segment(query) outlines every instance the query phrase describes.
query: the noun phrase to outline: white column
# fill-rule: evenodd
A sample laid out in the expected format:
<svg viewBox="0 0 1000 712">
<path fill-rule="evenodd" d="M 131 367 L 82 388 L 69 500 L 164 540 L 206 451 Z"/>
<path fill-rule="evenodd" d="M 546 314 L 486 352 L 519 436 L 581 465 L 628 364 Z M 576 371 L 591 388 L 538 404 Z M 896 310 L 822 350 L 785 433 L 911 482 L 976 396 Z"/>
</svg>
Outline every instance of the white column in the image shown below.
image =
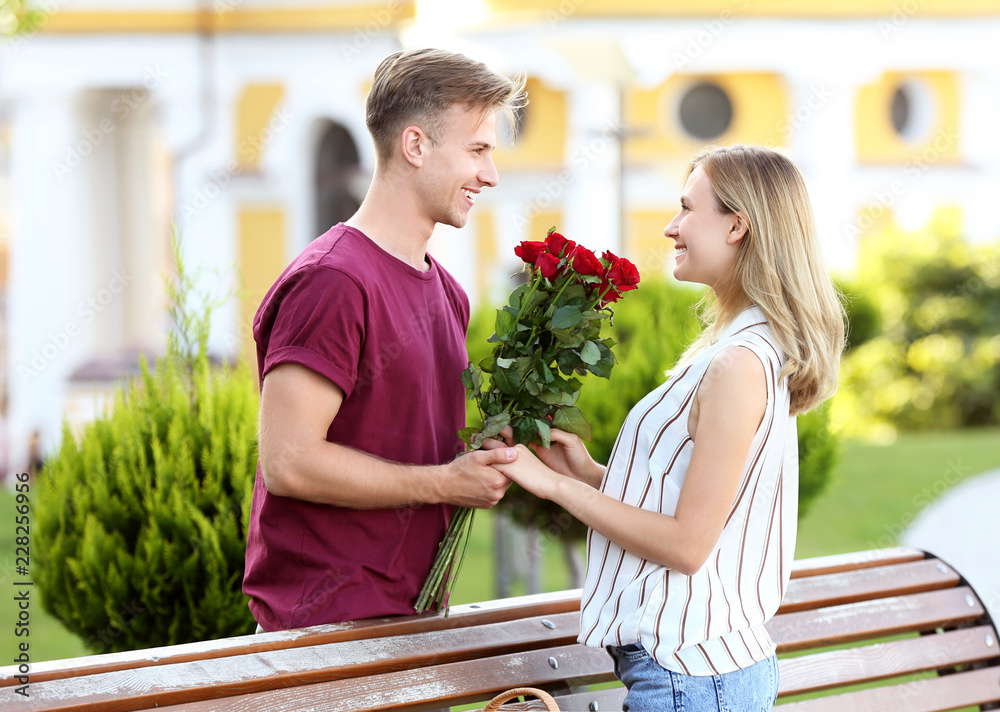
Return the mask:
<svg viewBox="0 0 1000 712">
<path fill-rule="evenodd" d="M 808 188 L 815 215 L 820 242 L 829 268 L 839 272 L 851 272 L 854 267 L 857 244 L 857 220 L 855 120 L 854 109 L 859 84 L 853 78 L 837 77 L 827 73 L 804 73 L 787 76 L 791 89 L 789 111 L 785 118 L 789 132 L 790 156 L 802 172 Z"/>
<path fill-rule="evenodd" d="M 620 250 L 618 183 L 620 142 L 615 133 L 620 126 L 619 97 L 618 87 L 610 81 L 604 82 L 584 81 L 573 90 L 569 98 L 569 124 L 566 169 L 572 175 L 565 190 L 565 235 L 600 253 L 603 249 Z"/>
<path fill-rule="evenodd" d="M 9 294 L 9 358 L 11 467 L 23 467 L 28 436 L 36 427 L 42 431 L 43 448 L 50 449 L 60 438 L 65 378 L 97 347 L 100 303 L 97 286 L 109 280 L 111 275 L 99 272 L 95 258 L 90 224 L 92 217 L 87 199 L 87 162 L 100 148 L 96 133 L 90 133 L 78 123 L 75 93 L 19 94 L 13 101 L 10 177 L 11 181 L 12 237 Z"/>
</svg>

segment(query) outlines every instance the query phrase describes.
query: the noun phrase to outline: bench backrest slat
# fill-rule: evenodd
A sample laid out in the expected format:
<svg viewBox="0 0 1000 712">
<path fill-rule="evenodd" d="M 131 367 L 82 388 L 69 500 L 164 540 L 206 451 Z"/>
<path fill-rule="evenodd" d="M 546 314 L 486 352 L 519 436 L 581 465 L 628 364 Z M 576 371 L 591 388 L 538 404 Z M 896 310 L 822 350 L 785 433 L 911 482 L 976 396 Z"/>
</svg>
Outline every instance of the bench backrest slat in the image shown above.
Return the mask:
<svg viewBox="0 0 1000 712">
<path fill-rule="evenodd" d="M 1000 688 L 1000 666 L 915 680 L 891 687 L 881 687 L 822 698 L 790 703 L 782 707 L 783 712 L 885 712 L 889 710 L 904 710 L 908 712 L 940 712 L 997 701 Z"/>
<path fill-rule="evenodd" d="M 927 559 L 843 572 L 820 574 L 791 581 L 778 612 L 783 613 L 812 608 L 842 604 L 886 597 L 955 587 L 961 580 L 957 572 L 938 560 Z"/>
<path fill-rule="evenodd" d="M 991 646 L 989 637 L 993 634 L 992 626 L 978 626 L 972 628 L 949 631 L 939 634 L 913 637 L 845 650 L 837 650 L 780 660 L 780 696 L 784 696 L 848 685 L 907 674 L 918 673 L 997 658 L 996 640 Z"/>
<path fill-rule="evenodd" d="M 921 550 L 905 547 L 892 547 L 866 551 L 832 555 L 798 560 L 793 562 L 791 574 L 792 579 L 829 573 L 835 573 L 921 560 L 927 558 L 927 554 Z"/>
<path fill-rule="evenodd" d="M 815 610 L 810 610 L 776 615 L 765 625 L 781 653 L 909 632 L 924 631 L 970 624 L 984 615 L 985 611 L 970 589 L 964 586 L 957 588 L 841 605 Z"/>
</svg>

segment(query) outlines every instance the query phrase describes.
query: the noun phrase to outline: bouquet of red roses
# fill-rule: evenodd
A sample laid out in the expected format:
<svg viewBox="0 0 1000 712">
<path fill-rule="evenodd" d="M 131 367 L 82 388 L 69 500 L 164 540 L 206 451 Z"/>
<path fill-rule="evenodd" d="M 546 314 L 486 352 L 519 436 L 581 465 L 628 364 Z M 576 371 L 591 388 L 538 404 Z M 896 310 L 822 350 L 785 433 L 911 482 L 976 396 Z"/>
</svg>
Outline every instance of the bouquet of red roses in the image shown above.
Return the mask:
<svg viewBox="0 0 1000 712">
<path fill-rule="evenodd" d="M 616 361 L 612 352 L 613 339 L 600 337 L 601 323 L 612 316 L 610 305 L 638 286 L 640 277 L 633 263 L 606 250 L 600 258 L 590 250 L 564 237 L 552 228 L 544 241 L 523 241 L 514 251 L 525 263 L 530 278 L 512 292 L 506 305 L 496 313 L 495 332 L 489 341 L 496 344 L 492 355 L 461 373 L 469 398 L 476 401 L 482 420 L 480 427 L 463 429 L 459 434 L 472 450 L 480 448 L 485 438 L 497 437 L 505 427 L 511 426 L 515 443 L 549 445 L 552 426 L 590 440 L 592 429 L 576 405 L 582 385 L 579 377 L 589 373 L 608 379 Z M 474 509 L 457 507 L 416 606 L 417 612 L 447 606 L 447 598 L 460 569 L 467 545 Z"/>
</svg>

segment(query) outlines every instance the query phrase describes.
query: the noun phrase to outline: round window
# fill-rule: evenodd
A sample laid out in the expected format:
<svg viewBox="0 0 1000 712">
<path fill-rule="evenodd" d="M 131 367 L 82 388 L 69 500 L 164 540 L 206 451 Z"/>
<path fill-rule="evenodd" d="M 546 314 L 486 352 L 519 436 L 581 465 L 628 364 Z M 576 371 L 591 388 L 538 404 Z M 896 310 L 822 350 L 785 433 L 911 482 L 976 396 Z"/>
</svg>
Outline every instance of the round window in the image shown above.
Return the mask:
<svg viewBox="0 0 1000 712">
<path fill-rule="evenodd" d="M 727 93 L 717 84 L 710 82 L 700 82 L 687 89 L 682 96 L 678 108 L 678 121 L 683 131 L 692 138 L 700 140 L 712 140 L 724 134 L 731 124 L 733 113 L 732 103 Z"/>
<path fill-rule="evenodd" d="M 933 125 L 934 117 L 934 102 L 930 91 L 923 83 L 913 79 L 909 79 L 900 83 L 893 94 L 889 110 L 891 123 L 896 133 L 906 141 L 913 142 L 924 138 L 930 131 Z"/>
</svg>

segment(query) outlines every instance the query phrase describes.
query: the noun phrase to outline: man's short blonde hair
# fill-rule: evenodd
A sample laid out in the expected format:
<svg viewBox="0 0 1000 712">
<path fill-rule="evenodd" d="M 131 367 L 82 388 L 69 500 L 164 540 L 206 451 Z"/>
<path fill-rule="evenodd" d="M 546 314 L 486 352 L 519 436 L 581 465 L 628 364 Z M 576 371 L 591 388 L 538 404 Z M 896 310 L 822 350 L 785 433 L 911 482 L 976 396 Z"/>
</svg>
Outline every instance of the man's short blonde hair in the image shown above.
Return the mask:
<svg viewBox="0 0 1000 712">
<path fill-rule="evenodd" d="M 523 77 L 513 79 L 492 71 L 485 64 L 460 54 L 438 49 L 411 49 L 397 51 L 384 59 L 376 70 L 366 104 L 366 123 L 373 140 L 379 161 L 389 161 L 393 152 L 393 145 L 401 131 L 408 125 L 419 125 L 435 142 L 440 135 L 445 112 L 454 104 L 463 104 L 487 114 L 495 110 L 505 114 L 511 127 L 516 126 L 515 113 L 526 105 L 525 81 Z"/>
</svg>

